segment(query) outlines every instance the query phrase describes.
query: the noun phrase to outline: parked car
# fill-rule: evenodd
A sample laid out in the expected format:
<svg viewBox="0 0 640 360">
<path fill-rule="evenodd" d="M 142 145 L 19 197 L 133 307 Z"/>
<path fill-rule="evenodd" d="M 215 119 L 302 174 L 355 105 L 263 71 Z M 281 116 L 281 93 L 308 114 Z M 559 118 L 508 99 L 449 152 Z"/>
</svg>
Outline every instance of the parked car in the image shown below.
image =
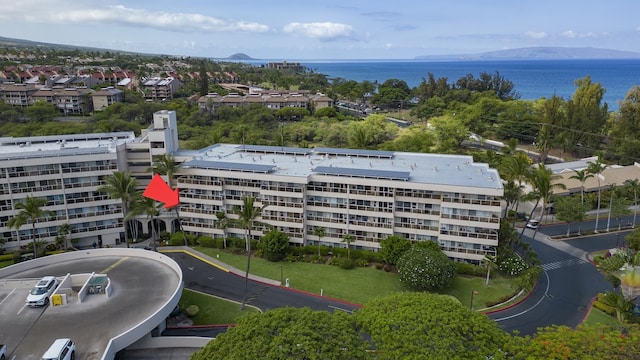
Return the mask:
<svg viewBox="0 0 640 360">
<path fill-rule="evenodd" d="M 534 219 L 528 220 L 526 227 L 532 229 L 537 229 L 539 225 L 539 221 Z"/>
<path fill-rule="evenodd" d="M 65 338 L 61 339 L 56 339 L 46 352 L 45 352 L 41 358 L 41 360 L 75 360 L 75 343 L 71 339 Z"/>
<path fill-rule="evenodd" d="M 57 279 L 53 276 L 46 276 L 39 280 L 29 293 L 25 301 L 27 305 L 32 306 L 44 306 L 49 304 L 49 298 L 55 290 L 58 284 Z"/>
</svg>

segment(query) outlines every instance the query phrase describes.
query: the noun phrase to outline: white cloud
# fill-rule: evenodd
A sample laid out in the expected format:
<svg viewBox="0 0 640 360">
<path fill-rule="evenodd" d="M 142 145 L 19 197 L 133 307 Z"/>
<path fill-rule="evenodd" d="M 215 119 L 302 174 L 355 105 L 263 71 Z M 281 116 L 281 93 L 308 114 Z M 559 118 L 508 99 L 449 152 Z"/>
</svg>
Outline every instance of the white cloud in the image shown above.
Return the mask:
<svg viewBox="0 0 640 360">
<path fill-rule="evenodd" d="M 302 23 L 293 22 L 286 25 L 283 29 L 284 32 L 300 35 L 313 38 L 318 38 L 323 40 L 327 40 L 339 38 L 347 38 L 352 36 L 352 26 L 345 24 L 326 22 Z"/>
<path fill-rule="evenodd" d="M 559 35 L 572 39 L 579 38 L 583 39 L 586 38 L 600 38 L 608 35 L 606 32 L 602 33 L 587 32 L 583 33 L 578 33 L 571 30 L 570 30 L 563 32 Z"/>
<path fill-rule="evenodd" d="M 525 32 L 525 36 L 535 39 L 542 39 L 547 37 L 548 35 L 548 34 L 544 32 L 540 32 L 529 31 Z"/>
<path fill-rule="evenodd" d="M 74 2 L 68 6 L 43 5 L 52 10 L 46 11 L 33 11 L 34 8 L 28 9 L 24 7 L 6 7 L 0 4 L 0 14 L 4 13 L 6 16 L 0 15 L 0 19 L 9 16 L 16 21 L 16 18 L 35 23 L 74 24 L 80 23 L 87 24 L 117 24 L 135 27 L 152 28 L 158 30 L 177 32 L 231 32 L 235 31 L 252 32 L 265 32 L 269 30 L 268 26 L 260 23 L 243 21 L 233 22 L 213 17 L 195 13 L 173 13 L 143 9 L 128 8 L 122 5 L 109 6 L 105 7 L 93 6 L 83 8 L 81 2 Z M 21 0 L 32 5 L 38 1 Z"/>
</svg>

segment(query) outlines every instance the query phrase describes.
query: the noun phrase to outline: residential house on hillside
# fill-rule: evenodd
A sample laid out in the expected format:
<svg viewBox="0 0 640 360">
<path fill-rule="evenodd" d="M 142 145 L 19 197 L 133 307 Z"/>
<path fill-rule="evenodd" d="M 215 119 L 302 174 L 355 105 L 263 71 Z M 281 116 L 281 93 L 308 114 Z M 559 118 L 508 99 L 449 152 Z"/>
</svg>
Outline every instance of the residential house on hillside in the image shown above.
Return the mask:
<svg viewBox="0 0 640 360">
<path fill-rule="evenodd" d="M 140 86 L 146 100 L 169 100 L 173 99 L 174 94 L 182 85 L 181 81 L 173 77 L 162 78 L 160 77 L 154 77 L 150 78 L 142 79 Z"/>
<path fill-rule="evenodd" d="M 236 93 L 230 93 L 226 96 L 222 96 L 216 93 L 210 93 L 201 97 L 197 101 L 200 109 L 214 113 L 222 106 L 227 106 L 236 108 L 253 104 L 259 104 L 273 110 L 279 110 L 288 107 L 292 107 L 310 109 L 319 109 L 324 107 L 333 106 L 333 100 L 325 95 L 320 93 L 314 95 L 308 96 L 308 91 L 295 92 L 287 91 L 259 90 L 253 89 L 249 95 L 242 96 Z"/>
<path fill-rule="evenodd" d="M 36 92 L 38 89 L 35 85 L 31 84 L 24 84 L 7 83 L 0 85 L 0 100 L 4 101 L 7 104 L 14 106 L 26 107 L 33 103 L 32 94 Z"/>
<path fill-rule="evenodd" d="M 44 101 L 53 105 L 65 115 L 77 114 L 78 115 L 85 115 L 91 113 L 93 110 L 93 103 L 91 97 L 93 90 L 86 88 L 72 88 L 54 87 L 52 88 L 43 88 L 38 90 L 31 95 L 34 103 L 38 101 Z"/>
<path fill-rule="evenodd" d="M 94 111 L 104 111 L 106 108 L 115 103 L 124 101 L 124 91 L 117 89 L 113 87 L 108 87 L 95 91 L 92 95 L 92 102 Z"/>
</svg>

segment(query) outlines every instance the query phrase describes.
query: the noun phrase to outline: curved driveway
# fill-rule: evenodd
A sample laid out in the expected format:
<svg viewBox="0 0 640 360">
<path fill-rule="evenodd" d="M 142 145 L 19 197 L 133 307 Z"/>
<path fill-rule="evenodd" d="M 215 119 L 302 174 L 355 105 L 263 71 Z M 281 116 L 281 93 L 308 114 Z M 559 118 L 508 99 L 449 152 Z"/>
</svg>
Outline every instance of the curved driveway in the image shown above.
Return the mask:
<svg viewBox="0 0 640 360">
<path fill-rule="evenodd" d="M 563 241 L 549 239 L 548 235 L 566 234 L 566 223 L 540 227 L 535 239 L 532 238 L 534 231 L 530 229 L 525 230 L 524 240 L 529 243 L 541 261 L 544 272 L 534 291 L 523 302 L 512 308 L 487 315 L 496 321 L 507 331 L 518 330 L 521 335 L 533 335 L 538 328 L 553 325 L 578 326 L 584 319 L 597 293 L 613 289 L 612 286 L 587 258 L 589 252 L 612 248 L 629 232 L 622 232 L 619 237 L 616 233 L 604 233 Z M 581 228 L 585 229 L 594 222 L 588 222 Z M 599 225 L 603 225 L 602 218 Z M 574 223 L 573 228 L 578 229 Z"/>
<path fill-rule="evenodd" d="M 191 289 L 218 296 L 229 300 L 241 302 L 244 294 L 244 278 L 238 274 L 221 270 L 215 266 L 213 260 L 204 255 L 189 248 L 188 252 L 167 252 L 164 254 L 175 260 L 182 268 L 185 287 Z M 315 310 L 321 310 L 332 311 L 337 310 L 351 312 L 360 307 L 356 305 L 291 289 L 260 281 L 250 280 L 248 288 L 248 298 L 247 305 L 255 306 L 263 311 L 287 306 L 296 307 L 309 307 Z M 191 256 L 189 252 L 198 255 L 198 257 Z"/>
</svg>

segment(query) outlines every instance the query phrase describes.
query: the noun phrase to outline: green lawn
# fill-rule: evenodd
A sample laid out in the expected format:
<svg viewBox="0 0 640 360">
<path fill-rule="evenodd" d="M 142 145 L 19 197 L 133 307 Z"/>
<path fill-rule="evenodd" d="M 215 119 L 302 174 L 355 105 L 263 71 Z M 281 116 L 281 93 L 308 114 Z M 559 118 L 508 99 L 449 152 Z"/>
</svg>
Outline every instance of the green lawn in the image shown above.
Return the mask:
<svg viewBox="0 0 640 360">
<path fill-rule="evenodd" d="M 13 260 L 9 260 L 5 261 L 0 261 L 0 268 L 6 267 L 14 264 Z"/>
<path fill-rule="evenodd" d="M 613 325 L 618 323 L 614 317 L 610 316 L 598 309 L 594 307 L 592 307 L 591 311 L 583 323 L 589 325 L 595 325 L 599 324 L 606 325 Z"/>
<path fill-rule="evenodd" d="M 319 295 L 322 291 L 322 295 L 359 304 L 363 304 L 377 296 L 390 294 L 402 290 L 395 274 L 390 273 L 370 268 L 358 268 L 351 270 L 343 270 L 336 266 L 298 262 L 270 262 L 264 259 L 252 257 L 251 262 L 251 273 L 263 277 L 279 281 L 289 279 L 290 287 Z M 234 267 L 242 270 L 246 269 L 246 263 L 247 259 L 245 255 L 238 255 L 222 252 L 216 249 L 197 247 L 195 249 Z"/>
<path fill-rule="evenodd" d="M 385 296 L 396 292 L 403 291 L 396 274 L 387 272 L 373 268 L 358 268 L 351 270 L 344 270 L 336 266 L 298 262 L 291 263 L 287 262 L 274 263 L 261 258 L 251 258 L 251 273 L 256 275 L 275 280 L 281 281 L 281 265 L 282 267 L 282 279 L 289 278 L 291 287 L 297 289 L 317 294 L 323 291 L 322 295 L 359 304 L 363 304 L 379 296 Z M 472 290 L 479 292 L 474 297 L 473 309 L 483 309 L 487 300 L 495 300 L 512 293 L 516 290 L 515 285 L 508 279 L 501 277 L 492 278 L 488 286 L 484 285 L 485 281 L 484 277 L 473 277 L 459 276 L 454 280 L 453 287 L 441 293 L 453 295 L 464 304 L 470 304 Z M 233 267 L 243 270 L 246 269 L 246 256 L 227 253 L 212 248 L 196 247 L 195 249 Z"/>
<path fill-rule="evenodd" d="M 192 318 L 194 326 L 195 325 L 237 324 L 237 318 L 247 313 L 259 311 L 252 307 L 248 306 L 242 311 L 240 311 L 240 304 L 198 292 L 187 289 L 184 289 L 179 303 L 180 309 L 184 311 L 185 308 L 191 305 L 197 305 L 199 308 L 199 313 Z"/>
<path fill-rule="evenodd" d="M 463 304 L 471 306 L 471 298 L 474 291 L 472 309 L 479 310 L 487 308 L 486 302 L 490 301 L 494 301 L 503 297 L 511 295 L 518 290 L 514 283 L 511 279 L 496 275 L 490 280 L 488 285 L 485 285 L 486 279 L 481 277 L 456 276 L 451 287 L 442 293 L 451 295 L 460 300 Z"/>
</svg>

